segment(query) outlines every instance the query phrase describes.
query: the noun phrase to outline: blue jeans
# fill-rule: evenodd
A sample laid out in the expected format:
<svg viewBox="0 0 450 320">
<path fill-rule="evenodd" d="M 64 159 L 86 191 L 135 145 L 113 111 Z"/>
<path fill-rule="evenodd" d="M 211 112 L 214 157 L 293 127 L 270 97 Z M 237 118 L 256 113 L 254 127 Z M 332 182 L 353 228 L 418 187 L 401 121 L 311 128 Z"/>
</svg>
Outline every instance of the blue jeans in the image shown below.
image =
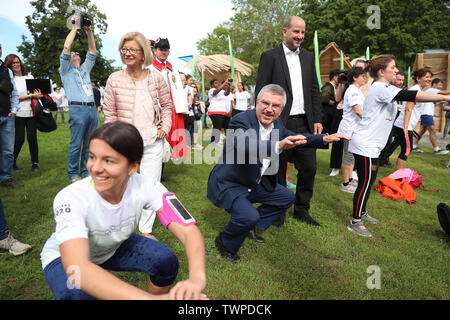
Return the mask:
<svg viewBox="0 0 450 320">
<path fill-rule="evenodd" d="M 12 169 L 14 161 L 14 152 L 15 130 L 15 117 L 0 117 L 0 183 L 13 177 L 12 173 Z"/>
<path fill-rule="evenodd" d="M 97 108 L 94 106 L 69 106 L 69 122 L 71 134 L 71 139 L 68 152 L 68 175 L 69 179 L 79 176 L 87 176 L 88 172 L 86 168 L 86 164 L 88 159 L 89 143 L 90 136 L 97 127 L 98 123 L 98 117 Z"/>
<path fill-rule="evenodd" d="M 259 184 L 258 186 L 249 193 L 241 195 L 233 201 L 232 208 L 228 211 L 231 215 L 231 219 L 221 234 L 221 239 L 224 246 L 230 253 L 237 253 L 250 230 L 256 226 L 264 231 L 283 213 L 295 202 L 295 194 L 286 188 L 278 184 L 272 192 L 269 192 Z M 255 208 L 252 203 L 261 203 L 261 207 Z"/>
<path fill-rule="evenodd" d="M 5 218 L 3 205 L 1 199 L 0 200 L 0 240 L 7 238 L 7 233 L 9 229 Z"/>
<path fill-rule="evenodd" d="M 121 244 L 112 257 L 99 266 L 107 270 L 117 271 L 142 272 L 148 274 L 153 284 L 160 287 L 164 287 L 173 283 L 178 273 L 179 262 L 175 254 L 167 247 L 159 242 L 133 233 L 130 237 Z M 63 267 L 60 256 L 47 265 L 44 270 L 44 274 L 47 282 L 56 300 L 91 300 L 96 299 L 79 289 L 73 288 L 68 288 L 67 283 L 68 279 Z"/>
</svg>

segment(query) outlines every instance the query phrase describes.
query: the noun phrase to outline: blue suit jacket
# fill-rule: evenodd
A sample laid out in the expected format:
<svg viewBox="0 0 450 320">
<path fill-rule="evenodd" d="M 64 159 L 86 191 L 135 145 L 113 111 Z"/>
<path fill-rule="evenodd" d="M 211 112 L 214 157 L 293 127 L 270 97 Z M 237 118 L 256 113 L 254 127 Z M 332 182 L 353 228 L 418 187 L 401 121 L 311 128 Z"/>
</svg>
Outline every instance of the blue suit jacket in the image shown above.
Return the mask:
<svg viewBox="0 0 450 320">
<path fill-rule="evenodd" d="M 222 154 L 209 176 L 207 191 L 207 197 L 216 206 L 226 209 L 230 209 L 234 200 L 240 195 L 248 193 L 248 190 L 256 187 L 259 183 L 270 192 L 275 188 L 277 182 L 278 162 L 278 154 L 275 153 L 275 144 L 288 136 L 293 136 L 298 134 L 285 128 L 280 118 L 273 123 L 274 127 L 271 134 L 271 139 L 266 141 L 260 140 L 259 133 L 260 126 L 257 118 L 255 108 L 250 111 L 240 113 L 232 118 L 229 124 L 229 129 L 234 129 L 234 134 L 227 130 L 227 137 Z M 312 148 L 322 147 L 324 145 L 323 140 L 323 135 L 302 134 L 307 138 L 307 143 L 301 146 Z M 261 176 L 262 160 L 265 158 L 270 158 L 271 164 L 262 177 Z"/>
</svg>

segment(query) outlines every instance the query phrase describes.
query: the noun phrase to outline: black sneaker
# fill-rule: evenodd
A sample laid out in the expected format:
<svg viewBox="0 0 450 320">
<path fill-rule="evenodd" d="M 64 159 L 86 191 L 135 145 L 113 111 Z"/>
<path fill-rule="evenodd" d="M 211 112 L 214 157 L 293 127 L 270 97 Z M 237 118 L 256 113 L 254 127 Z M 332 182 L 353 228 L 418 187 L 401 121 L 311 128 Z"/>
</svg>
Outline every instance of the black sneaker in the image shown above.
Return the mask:
<svg viewBox="0 0 450 320">
<path fill-rule="evenodd" d="M 20 187 L 24 187 L 24 185 L 16 182 L 11 178 L 12 179 L 8 179 L 0 183 L 0 186 L 3 187 L 14 187 L 12 188 Z"/>
<path fill-rule="evenodd" d="M 220 238 L 221 234 L 219 233 L 215 240 L 215 245 L 217 249 L 218 249 L 220 253 L 222 258 L 224 258 L 234 263 L 238 262 L 240 259 L 239 255 L 231 253 L 225 248 Z"/>
<path fill-rule="evenodd" d="M 32 171 L 38 171 L 39 169 L 38 163 L 33 163 L 32 166 Z"/>
<path fill-rule="evenodd" d="M 20 170 L 22 169 L 16 166 L 18 165 L 15 164 L 13 164 L 13 170 Z"/>
</svg>

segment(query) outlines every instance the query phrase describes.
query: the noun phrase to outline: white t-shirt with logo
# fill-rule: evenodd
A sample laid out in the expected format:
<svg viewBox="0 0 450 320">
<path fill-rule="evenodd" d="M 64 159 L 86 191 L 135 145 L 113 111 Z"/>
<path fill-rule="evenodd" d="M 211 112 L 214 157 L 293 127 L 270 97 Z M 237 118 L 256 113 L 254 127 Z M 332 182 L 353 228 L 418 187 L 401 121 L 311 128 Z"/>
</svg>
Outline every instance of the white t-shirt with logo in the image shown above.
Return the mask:
<svg viewBox="0 0 450 320">
<path fill-rule="evenodd" d="M 363 103 L 363 112 L 361 120 L 355 129 L 352 138 L 349 143 L 349 152 L 372 158 L 378 158 L 381 151 L 385 146 L 389 135 L 391 131 L 397 111 L 397 103 L 393 100 L 401 89 L 393 85 L 380 82 L 375 82 L 370 88 Z"/>
<path fill-rule="evenodd" d="M 412 131 L 417 124 L 420 119 L 421 113 L 422 113 L 424 104 L 422 103 L 415 103 L 414 107 L 413 107 L 410 119 L 408 125 L 408 131 Z M 401 111 L 399 115 L 394 124 L 394 126 L 398 127 L 399 128 L 403 128 L 404 118 L 406 106 L 407 102 L 403 102 Z M 412 86 L 409 90 L 416 91 L 421 91 L 420 87 L 417 83 L 416 85 Z"/>
<path fill-rule="evenodd" d="M 360 89 L 352 84 L 348 88 L 345 93 L 344 97 L 343 106 L 343 117 L 341 121 L 337 132 L 351 137 L 355 129 L 361 120 L 354 110 L 352 106 L 359 105 L 362 109 L 364 100 L 364 96 Z"/>
<path fill-rule="evenodd" d="M 421 114 L 424 115 L 429 115 L 433 116 L 434 115 L 435 103 L 431 102 L 426 102 L 422 103 L 422 110 Z M 435 88 L 430 88 L 426 90 L 426 92 L 435 93 L 433 94 L 438 94 L 440 90 Z"/>
<path fill-rule="evenodd" d="M 234 93 L 234 98 L 236 101 L 236 103 L 235 110 L 244 111 L 246 111 L 248 107 L 248 100 L 251 99 L 251 95 L 246 91 L 241 91 L 243 92 L 236 91 L 235 95 Z"/>
<path fill-rule="evenodd" d="M 91 176 L 71 184 L 60 191 L 55 198 L 53 207 L 56 224 L 56 230 L 45 244 L 41 254 L 41 260 L 43 269 L 51 262 L 60 256 L 59 246 L 68 240 L 80 238 L 89 240 L 91 263 L 102 264 L 114 255 L 119 246 L 133 234 L 138 226 L 141 215 L 143 209 L 159 210 L 163 205 L 162 196 L 167 190 L 161 183 L 141 174 L 135 173 L 129 180 L 121 202 L 117 204 L 112 204 L 103 199 L 94 188 Z"/>
</svg>

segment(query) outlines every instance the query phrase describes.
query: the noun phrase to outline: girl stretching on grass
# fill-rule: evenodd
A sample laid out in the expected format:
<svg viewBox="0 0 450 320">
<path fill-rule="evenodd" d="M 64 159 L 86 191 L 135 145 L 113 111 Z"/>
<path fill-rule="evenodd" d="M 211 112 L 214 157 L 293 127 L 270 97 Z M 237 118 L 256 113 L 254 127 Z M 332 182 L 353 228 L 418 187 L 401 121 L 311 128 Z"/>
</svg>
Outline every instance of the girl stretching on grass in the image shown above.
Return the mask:
<svg viewBox="0 0 450 320">
<path fill-rule="evenodd" d="M 402 90 L 390 84 L 398 72 L 393 55 L 382 55 L 372 59 L 366 69 L 375 81 L 371 86 L 363 103 L 362 119 L 356 128 L 349 144 L 348 150 L 354 154 L 358 177 L 358 185 L 354 194 L 353 203 L 353 217 L 347 229 L 359 235 L 369 237 L 373 235 L 364 227 L 363 220 L 376 224 L 378 220 L 368 215 L 366 210 L 366 206 L 372 186 L 376 178 L 379 165 L 378 158 L 381 151 L 385 146 L 397 112 L 396 101 L 427 102 L 450 101 L 450 95 L 442 95 L 421 91 Z M 405 138 L 409 141 L 408 133 L 405 131 Z M 406 156 L 410 151 L 410 146 L 407 147 Z"/>
<path fill-rule="evenodd" d="M 56 299 L 206 299 L 202 292 L 206 286 L 205 273 L 205 251 L 203 238 L 194 220 L 172 193 L 157 181 L 137 173 L 143 152 L 143 140 L 137 129 L 131 124 L 118 121 L 103 125 L 94 131 L 90 139 L 87 166 L 90 176 L 66 187 L 57 194 L 54 201 L 54 211 L 56 223 L 56 231 L 46 243 L 41 254 L 41 258 L 45 277 Z M 176 236 L 185 247 L 189 265 L 189 279 L 179 282 L 169 291 L 169 287 L 175 280 L 178 270 L 178 259 L 169 248 L 155 240 L 135 234 L 143 207 L 157 211 L 158 217 L 166 228 Z M 119 279 L 106 270 L 142 272 L 148 274 L 146 292 Z"/>
</svg>

